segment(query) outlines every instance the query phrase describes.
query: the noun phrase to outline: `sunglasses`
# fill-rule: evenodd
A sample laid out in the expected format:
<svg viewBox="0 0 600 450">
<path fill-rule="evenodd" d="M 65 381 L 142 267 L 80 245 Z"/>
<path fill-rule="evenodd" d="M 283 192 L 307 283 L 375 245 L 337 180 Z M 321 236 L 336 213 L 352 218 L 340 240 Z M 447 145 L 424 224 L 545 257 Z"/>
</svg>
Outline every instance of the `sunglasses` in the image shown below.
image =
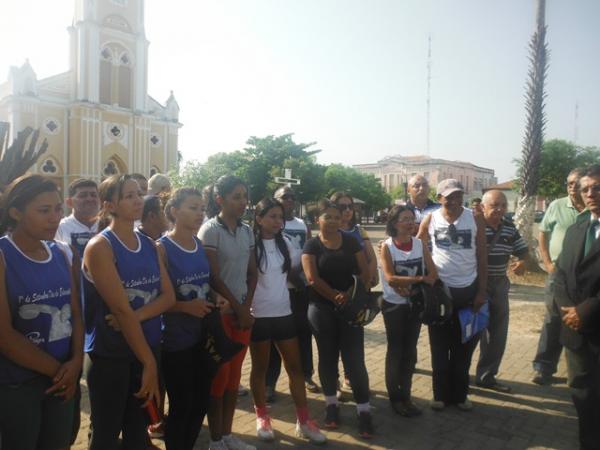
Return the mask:
<svg viewBox="0 0 600 450">
<path fill-rule="evenodd" d="M 351 204 L 338 204 L 337 207 L 338 210 L 342 211 L 347 210 L 351 210 L 353 209 L 353 205 Z"/>
</svg>

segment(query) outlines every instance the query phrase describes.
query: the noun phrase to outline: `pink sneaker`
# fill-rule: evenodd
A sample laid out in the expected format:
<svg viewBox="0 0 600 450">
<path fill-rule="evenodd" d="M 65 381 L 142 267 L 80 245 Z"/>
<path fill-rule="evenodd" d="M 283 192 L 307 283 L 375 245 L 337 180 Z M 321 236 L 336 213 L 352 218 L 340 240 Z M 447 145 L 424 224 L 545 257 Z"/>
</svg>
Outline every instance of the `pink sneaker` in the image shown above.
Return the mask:
<svg viewBox="0 0 600 450">
<path fill-rule="evenodd" d="M 257 417 L 256 422 L 257 437 L 263 441 L 272 441 L 274 438 L 274 434 L 271 423 L 271 418 L 267 415 L 261 417 Z"/>
<path fill-rule="evenodd" d="M 327 438 L 320 430 L 317 424 L 314 420 L 308 420 L 305 424 L 301 424 L 297 421 L 296 428 L 296 436 L 301 438 L 308 439 L 311 443 L 318 444 L 323 444 L 327 442 Z"/>
</svg>

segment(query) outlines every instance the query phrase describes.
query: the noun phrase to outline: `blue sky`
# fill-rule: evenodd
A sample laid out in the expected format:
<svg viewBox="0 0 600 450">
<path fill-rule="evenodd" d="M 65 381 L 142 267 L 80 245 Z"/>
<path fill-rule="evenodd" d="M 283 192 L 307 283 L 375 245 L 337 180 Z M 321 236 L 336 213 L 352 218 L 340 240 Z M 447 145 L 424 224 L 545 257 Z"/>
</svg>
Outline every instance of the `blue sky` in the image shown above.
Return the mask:
<svg viewBox="0 0 600 450">
<path fill-rule="evenodd" d="M 242 148 L 247 137 L 295 132 L 297 142 L 317 142 L 320 162 L 368 163 L 392 154 L 423 154 L 426 149 L 426 85 L 427 39 L 431 34 L 433 59 L 431 97 L 431 156 L 468 161 L 495 169 L 501 182 L 514 174 L 512 159 L 520 155 L 524 124 L 524 87 L 528 68 L 527 46 L 535 24 L 535 0 L 299 0 L 216 0 L 212 1 L 146 0 L 146 33 L 150 43 L 149 94 L 164 102 L 173 88 L 181 108 L 180 148 L 186 159 L 204 160 L 212 153 Z M 600 146 L 600 2 L 593 0 L 547 0 L 548 41 L 551 54 L 547 88 L 547 138 L 575 139 L 575 103 L 579 103 L 578 144 Z M 0 78 L 28 56 L 39 78 L 68 69 L 68 39 L 66 28 L 72 20 L 73 1 L 3 0 L 3 13 L 0 22 Z"/>
</svg>

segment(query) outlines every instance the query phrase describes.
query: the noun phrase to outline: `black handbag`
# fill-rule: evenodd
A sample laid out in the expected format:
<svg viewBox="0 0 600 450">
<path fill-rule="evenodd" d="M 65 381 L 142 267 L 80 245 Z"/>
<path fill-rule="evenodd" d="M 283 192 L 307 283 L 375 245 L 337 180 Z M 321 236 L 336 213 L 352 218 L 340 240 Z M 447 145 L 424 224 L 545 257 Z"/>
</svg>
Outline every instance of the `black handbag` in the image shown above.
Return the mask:
<svg viewBox="0 0 600 450">
<path fill-rule="evenodd" d="M 230 360 L 240 351 L 245 347 L 242 343 L 232 340 L 225 332 L 222 322 L 220 310 L 214 307 L 203 319 L 202 328 L 202 333 L 201 346 L 207 353 L 214 363 L 218 364 L 222 364 Z"/>
<path fill-rule="evenodd" d="M 372 322 L 380 311 L 379 301 L 378 300 L 379 294 L 367 291 L 361 280 L 355 275 L 353 275 L 354 283 L 347 292 L 348 294 L 348 300 L 343 304 L 336 307 L 337 311 L 348 324 L 355 327 L 363 327 Z"/>
<path fill-rule="evenodd" d="M 418 286 L 418 292 L 417 296 L 421 298 L 415 299 L 423 304 L 420 305 L 421 310 L 419 314 L 422 322 L 427 325 L 433 325 L 445 323 L 452 316 L 453 308 L 453 304 L 452 300 L 445 291 L 443 283 L 438 278 L 433 286 L 426 283 L 420 283 Z"/>
</svg>

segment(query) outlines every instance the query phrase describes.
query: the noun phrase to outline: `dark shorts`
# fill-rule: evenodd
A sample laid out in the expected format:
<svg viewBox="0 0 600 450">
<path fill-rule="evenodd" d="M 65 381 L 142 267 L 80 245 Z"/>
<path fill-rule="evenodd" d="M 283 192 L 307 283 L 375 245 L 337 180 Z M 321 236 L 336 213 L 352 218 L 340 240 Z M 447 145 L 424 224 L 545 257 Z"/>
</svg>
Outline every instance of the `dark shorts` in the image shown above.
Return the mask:
<svg viewBox="0 0 600 450">
<path fill-rule="evenodd" d="M 263 318 L 256 318 L 252 328 L 251 341 L 254 342 L 258 342 L 270 340 L 273 341 L 281 341 L 291 339 L 297 336 L 296 325 L 292 314 L 287 316 Z"/>
<path fill-rule="evenodd" d="M 0 433 L 2 437 L 2 446 L 7 449 L 32 450 L 65 448 L 69 446 L 73 431 L 74 399 L 65 402 L 63 398 L 45 394 L 45 390 L 51 386 L 50 379 L 46 377 L 41 376 L 17 385 L 0 385 Z"/>
</svg>

